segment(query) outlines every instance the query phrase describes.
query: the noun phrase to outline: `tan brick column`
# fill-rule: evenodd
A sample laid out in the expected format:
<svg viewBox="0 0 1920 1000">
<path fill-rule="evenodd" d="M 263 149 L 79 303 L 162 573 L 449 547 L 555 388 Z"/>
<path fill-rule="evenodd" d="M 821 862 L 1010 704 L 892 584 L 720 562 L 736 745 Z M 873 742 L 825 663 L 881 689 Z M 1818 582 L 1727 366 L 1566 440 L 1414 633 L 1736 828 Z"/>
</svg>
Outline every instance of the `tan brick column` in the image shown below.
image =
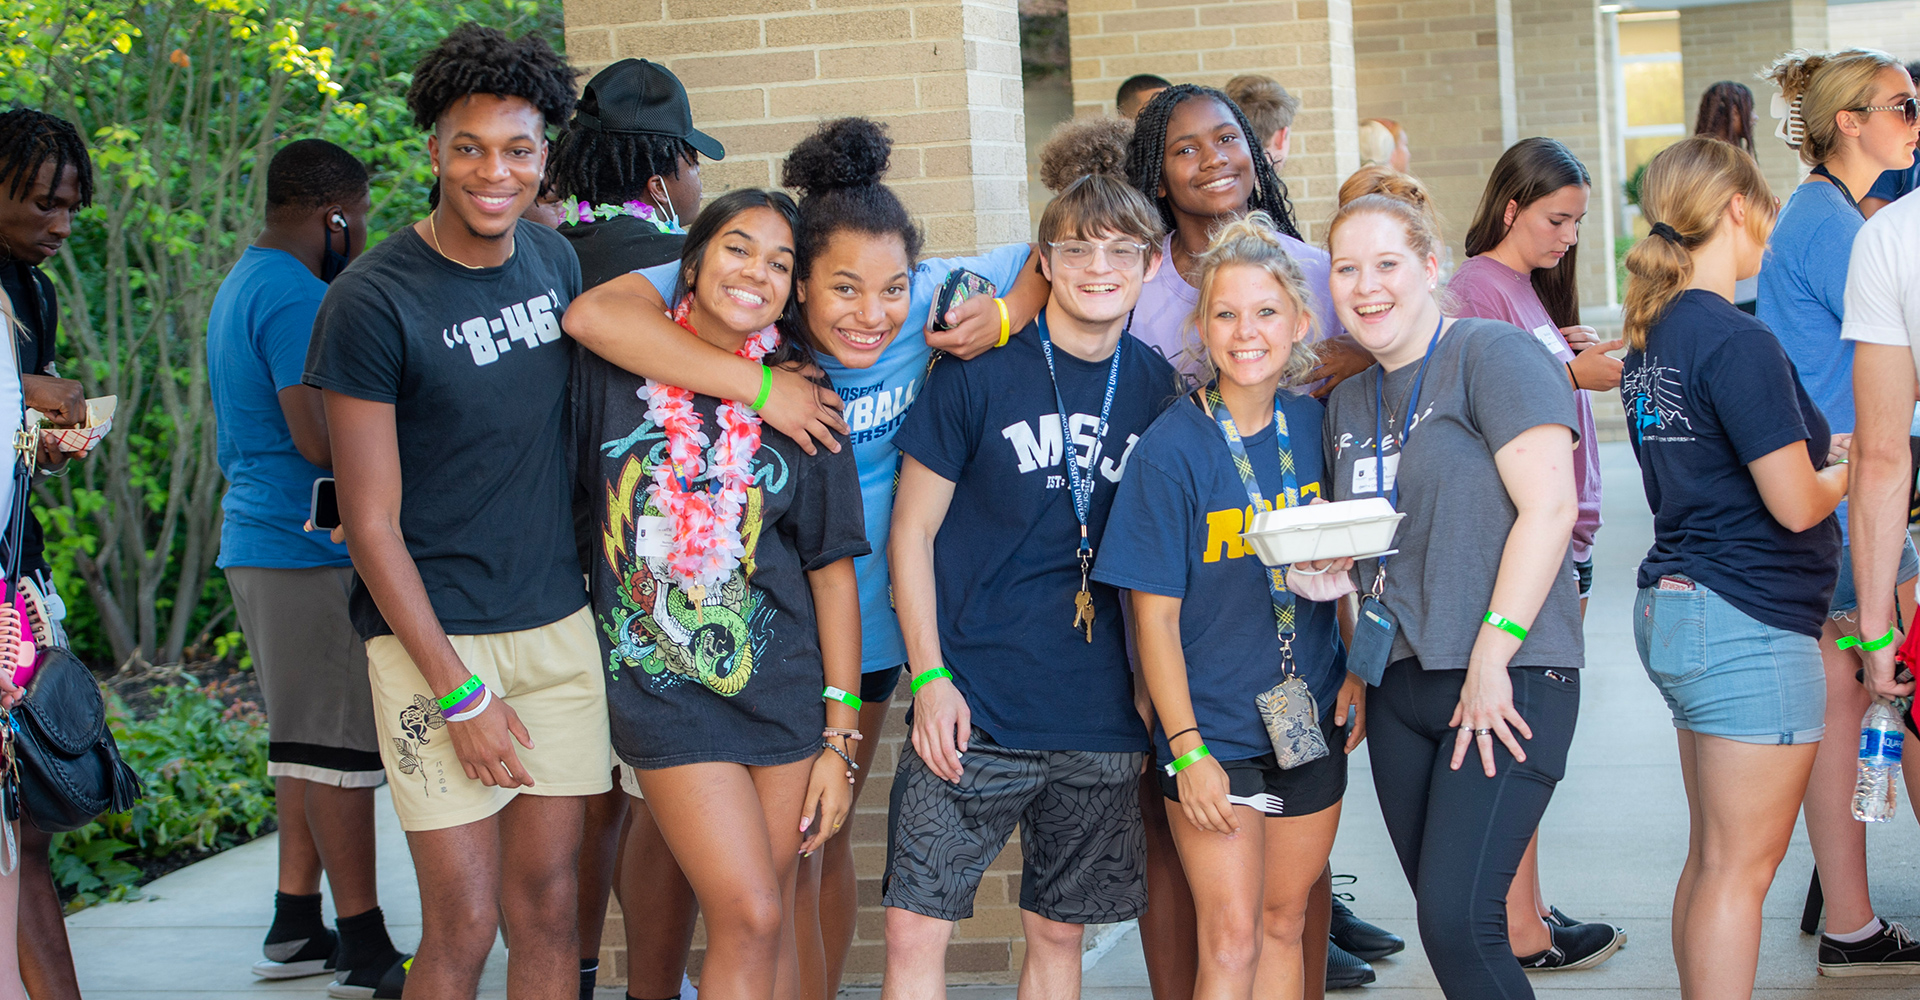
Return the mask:
<svg viewBox="0 0 1920 1000">
<path fill-rule="evenodd" d="M 1827 10 L 1825 0 L 1773 0 L 1767 2 L 1684 9 L 1680 19 L 1682 62 L 1688 126 L 1692 128 L 1701 95 L 1714 83 L 1728 79 L 1745 84 L 1754 92 L 1757 115 L 1756 157 L 1776 195 L 1785 201 L 1805 171 L 1796 153 L 1772 135 L 1777 122 L 1768 113 L 1775 87 L 1758 77 L 1776 58 L 1794 48 L 1821 50 L 1828 44 Z"/>
<path fill-rule="evenodd" d="M 737 187 L 773 185 L 784 153 L 820 121 L 844 115 L 866 115 L 889 123 L 896 145 L 889 180 L 926 230 L 929 254 L 973 253 L 978 248 L 1029 238 L 1017 0 L 565 0 L 568 56 L 590 71 L 621 57 L 647 58 L 669 67 L 688 88 L 697 125 L 727 145 L 727 160 L 701 166 L 708 197 Z"/>
<path fill-rule="evenodd" d="M 928 254 L 958 254 L 1029 238 L 1017 0 L 564 0 L 569 58 L 590 72 L 618 58 L 645 58 L 667 65 L 688 87 L 696 124 L 726 144 L 727 159 L 702 164 L 702 181 L 708 197 L 741 187 L 774 185 L 785 152 L 822 120 L 856 113 L 888 123 L 896 144 L 888 180 L 926 231 Z M 861 909 L 845 982 L 876 984 L 883 967 L 884 918 L 878 903 L 891 775 L 904 734 L 904 705 L 896 708 L 852 824 Z M 1019 851 L 1016 845 L 996 861 L 980 889 L 975 918 L 961 923 L 949 952 L 949 982 L 1013 982 L 1023 950 L 1017 906 Z M 613 919 L 603 939 L 601 983 L 625 982 L 627 969 L 621 921 Z M 703 930 L 691 958 L 696 975 L 704 950 Z"/>
<path fill-rule="evenodd" d="M 1578 283 L 1583 307 L 1607 306 L 1612 275 L 1612 238 L 1621 224 L 1624 202 L 1606 130 L 1607 99 L 1600 86 L 1603 75 L 1597 61 L 1598 24 L 1593 0 L 1512 0 L 1516 100 L 1514 109 L 1519 137 L 1544 136 L 1560 140 L 1585 164 L 1594 184 L 1588 214 L 1582 229 Z M 1455 224 L 1463 233 L 1470 217 Z"/>
<path fill-rule="evenodd" d="M 1218 87 L 1239 73 L 1261 73 L 1275 78 L 1302 100 L 1284 176 L 1298 221 L 1310 241 L 1321 240 L 1340 183 L 1358 164 L 1352 0 L 1220 0 L 1192 3 L 1162 0 L 1068 0 L 1075 107 L 1079 114 L 1111 113 L 1117 85 L 1132 75 L 1151 72 L 1177 83 L 1194 83 Z"/>
</svg>

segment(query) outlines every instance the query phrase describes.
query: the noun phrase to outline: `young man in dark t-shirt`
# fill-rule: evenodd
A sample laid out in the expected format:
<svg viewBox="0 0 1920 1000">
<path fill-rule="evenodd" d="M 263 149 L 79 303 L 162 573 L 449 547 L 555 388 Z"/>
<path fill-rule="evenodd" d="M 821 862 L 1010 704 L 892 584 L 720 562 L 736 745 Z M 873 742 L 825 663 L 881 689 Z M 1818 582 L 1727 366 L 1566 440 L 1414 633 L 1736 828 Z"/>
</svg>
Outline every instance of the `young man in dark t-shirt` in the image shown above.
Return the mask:
<svg viewBox="0 0 1920 1000">
<path fill-rule="evenodd" d="M 473 997 L 501 914 L 514 944 L 508 974 L 513 995 L 549 999 L 577 996 L 574 870 L 585 798 L 610 789 L 607 717 L 597 647 L 574 543 L 566 459 L 569 350 L 558 321 L 580 289 L 579 264 L 562 236 L 519 218 L 538 192 L 547 152 L 546 129 L 563 124 L 574 103 L 574 72 L 541 40 L 467 25 L 421 59 L 406 99 L 419 126 L 433 130 L 427 146 L 443 195 L 433 213 L 365 253 L 331 284 L 318 315 L 305 381 L 323 390 L 342 519 L 358 578 L 350 609 L 367 650 L 382 757 L 421 887 L 423 934 L 406 986 L 416 996 Z"/>
<path fill-rule="evenodd" d="M 1022 982 L 1052 996 L 1077 994 L 1083 925 L 1132 919 L 1145 907 L 1144 844 L 1137 789 L 1147 739 L 1131 681 L 1117 590 L 1086 578 L 1117 487 L 1136 439 L 1178 391 L 1174 369 L 1125 330 L 1142 285 L 1156 267 L 1161 225 L 1153 205 L 1122 180 L 1095 174 L 1075 182 L 1048 206 L 1038 229 L 1052 291 L 1047 309 L 1001 351 L 936 365 L 895 441 L 905 455 L 892 525 L 893 590 L 908 651 L 914 698 L 911 747 L 904 750 L 893 785 L 884 903 L 887 909 L 887 996 L 927 997 L 944 990 L 944 954 L 955 921 L 969 916 L 981 875 L 1019 823 L 1026 860 L 1020 899 L 1027 944 Z"/>
</svg>

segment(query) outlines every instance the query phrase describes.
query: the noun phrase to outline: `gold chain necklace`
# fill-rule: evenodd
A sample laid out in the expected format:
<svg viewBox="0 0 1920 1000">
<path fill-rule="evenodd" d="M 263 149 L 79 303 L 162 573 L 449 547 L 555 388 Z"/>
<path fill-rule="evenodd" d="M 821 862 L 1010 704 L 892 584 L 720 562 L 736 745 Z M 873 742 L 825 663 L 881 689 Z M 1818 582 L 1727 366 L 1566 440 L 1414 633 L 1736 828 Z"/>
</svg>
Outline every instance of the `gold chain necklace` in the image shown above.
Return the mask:
<svg viewBox="0 0 1920 1000">
<path fill-rule="evenodd" d="M 468 264 L 448 255 L 441 246 L 437 236 L 437 226 L 436 222 L 437 210 L 429 213 L 429 222 L 430 232 L 435 250 L 444 258 L 450 261 L 470 270 L 483 270 L 485 266 Z M 517 249 L 517 235 L 511 245 L 507 260 L 511 260 Z"/>
</svg>

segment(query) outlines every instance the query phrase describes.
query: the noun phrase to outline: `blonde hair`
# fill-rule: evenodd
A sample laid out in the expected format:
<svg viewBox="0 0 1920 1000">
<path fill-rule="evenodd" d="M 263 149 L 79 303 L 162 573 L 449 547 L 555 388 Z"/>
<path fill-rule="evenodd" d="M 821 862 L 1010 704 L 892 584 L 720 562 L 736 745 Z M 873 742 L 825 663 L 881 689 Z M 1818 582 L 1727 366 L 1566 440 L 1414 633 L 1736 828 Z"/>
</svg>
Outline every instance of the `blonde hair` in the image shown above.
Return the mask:
<svg viewBox="0 0 1920 1000">
<path fill-rule="evenodd" d="M 1303 273 L 1282 242 L 1280 234 L 1271 217 L 1262 211 L 1251 212 L 1224 225 L 1212 235 L 1207 249 L 1196 257 L 1199 297 L 1190 322 L 1200 342 L 1187 348 L 1210 381 L 1218 374 L 1204 344 L 1203 330 L 1218 273 L 1227 267 L 1242 266 L 1257 268 L 1272 278 L 1292 304 L 1298 316 L 1307 320 L 1307 331 L 1296 339 L 1282 374 L 1282 384 L 1295 385 L 1319 363 L 1314 344 L 1320 329 Z"/>
<path fill-rule="evenodd" d="M 1721 139 L 1695 135 L 1661 151 L 1648 165 L 1642 187 L 1641 206 L 1645 219 L 1666 230 L 1641 238 L 1628 252 L 1623 263 L 1629 274 L 1624 306 L 1624 336 L 1631 350 L 1645 351 L 1648 331 L 1693 278 L 1693 252 L 1713 237 L 1724 212 L 1735 195 L 1744 195 L 1747 203 L 1746 229 L 1762 245 L 1772 230 L 1777 210 L 1769 186 L 1753 157 Z"/>
<path fill-rule="evenodd" d="M 1389 165 L 1403 131 L 1398 123 L 1387 119 L 1366 119 L 1359 124 L 1359 147 L 1363 166 Z"/>
<path fill-rule="evenodd" d="M 1241 109 L 1255 133 L 1256 144 L 1264 148 L 1279 131 L 1290 128 L 1301 104 L 1301 99 L 1290 93 L 1277 81 L 1269 77 L 1255 74 L 1244 74 L 1231 78 L 1223 89 Z"/>
<path fill-rule="evenodd" d="M 1796 123 L 1804 133 L 1800 143 L 1788 142 L 1807 165 L 1820 165 L 1836 154 L 1842 135 L 1835 117 L 1839 112 L 1873 104 L 1874 78 L 1885 68 L 1905 69 L 1889 54 L 1872 49 L 1850 49 L 1833 53 L 1813 53 L 1802 50 L 1791 51 L 1773 63 L 1764 76 L 1779 88 L 1791 111 L 1787 134 L 1794 134 Z"/>
</svg>

